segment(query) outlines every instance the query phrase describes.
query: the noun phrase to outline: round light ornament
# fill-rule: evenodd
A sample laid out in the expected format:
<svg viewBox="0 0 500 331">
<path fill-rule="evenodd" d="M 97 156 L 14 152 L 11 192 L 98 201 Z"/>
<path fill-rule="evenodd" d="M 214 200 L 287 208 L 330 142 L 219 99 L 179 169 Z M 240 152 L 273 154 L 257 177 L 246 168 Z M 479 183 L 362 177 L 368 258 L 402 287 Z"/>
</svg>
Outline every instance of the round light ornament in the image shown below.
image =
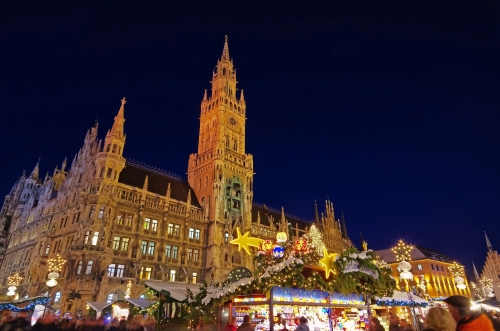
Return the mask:
<svg viewBox="0 0 500 331">
<path fill-rule="evenodd" d="M 410 271 L 412 268 L 411 264 L 403 260 L 404 261 L 401 261 L 398 265 L 398 267 L 401 271 L 405 272 L 403 271 Z"/>
<path fill-rule="evenodd" d="M 413 279 L 413 275 L 410 271 L 406 270 L 400 273 L 400 277 L 405 280 L 409 280 Z"/>
<path fill-rule="evenodd" d="M 284 248 L 278 245 L 273 248 L 273 253 L 272 253 L 275 258 L 281 258 L 283 257 L 285 252 Z"/>
</svg>

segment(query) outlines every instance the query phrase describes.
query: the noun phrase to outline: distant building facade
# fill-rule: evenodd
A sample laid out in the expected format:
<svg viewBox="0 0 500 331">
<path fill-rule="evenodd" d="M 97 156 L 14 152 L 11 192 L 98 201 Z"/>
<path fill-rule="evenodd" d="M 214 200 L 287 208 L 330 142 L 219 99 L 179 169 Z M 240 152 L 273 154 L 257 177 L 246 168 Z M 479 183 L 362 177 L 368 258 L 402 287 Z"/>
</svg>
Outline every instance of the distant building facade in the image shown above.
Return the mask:
<svg viewBox="0 0 500 331">
<path fill-rule="evenodd" d="M 412 265 L 411 273 L 413 274 L 413 279 L 407 284 L 399 277 L 398 262 L 391 248 L 377 251 L 381 259 L 385 261 L 392 269 L 392 275 L 397 281 L 398 287 L 403 291 L 411 290 L 415 293 L 427 295 L 431 298 L 435 299 L 447 297 L 451 295 L 464 295 L 470 297 L 470 286 L 465 275 L 464 277 L 467 288 L 463 290 L 457 289 L 454 278 L 448 268 L 453 264 L 454 260 L 447 256 L 436 251 L 419 246 L 415 246 L 411 253 L 411 260 L 407 261 Z"/>
<path fill-rule="evenodd" d="M 493 294 L 494 292 L 496 298 L 500 298 L 500 257 L 497 251 L 493 250 L 492 245 L 486 233 L 485 232 L 485 237 L 488 250 L 486 258 L 481 274 L 482 277 L 486 277 L 492 280 L 493 290 Z"/>
<path fill-rule="evenodd" d="M 253 257 L 238 251 L 236 246 L 230 244 L 237 227 L 263 239 L 273 239 L 278 231 L 284 231 L 293 237 L 302 235 L 312 223 L 284 212 L 253 202 L 254 172 L 252 155 L 246 153 L 245 129 L 246 105 L 242 90 L 238 98 L 236 91 L 236 75 L 226 39 L 222 55 L 213 74 L 211 95 L 204 94 L 201 106 L 198 152 L 189 156 L 187 181 L 164 171 L 125 158 L 125 98 L 103 141 L 99 140 L 97 123 L 87 132 L 82 146 L 68 168 L 66 160 L 50 176 L 40 177 L 39 163 L 29 175 L 23 173 L 5 198 L 0 214 L 0 293 L 6 293 L 8 276 L 18 273 L 24 278 L 17 291 L 21 297 L 39 295 L 48 291 L 53 299 L 53 307 L 72 314 L 85 312 L 86 301 L 105 301 L 111 298 L 123 298 L 128 283 L 132 283 L 131 298 L 137 297 L 145 291 L 144 282 L 150 280 L 193 283 L 222 281 L 232 268 L 244 266 L 253 271 Z M 351 246 L 344 222 L 336 219 L 332 203 L 326 200 L 325 213 L 319 214 L 316 206 L 314 221 L 322 233 L 329 251 L 340 251 Z M 47 260 L 60 253 L 67 261 L 56 288 L 50 289 L 46 285 L 48 271 Z M 69 300 L 77 292 L 81 298 Z"/>
</svg>

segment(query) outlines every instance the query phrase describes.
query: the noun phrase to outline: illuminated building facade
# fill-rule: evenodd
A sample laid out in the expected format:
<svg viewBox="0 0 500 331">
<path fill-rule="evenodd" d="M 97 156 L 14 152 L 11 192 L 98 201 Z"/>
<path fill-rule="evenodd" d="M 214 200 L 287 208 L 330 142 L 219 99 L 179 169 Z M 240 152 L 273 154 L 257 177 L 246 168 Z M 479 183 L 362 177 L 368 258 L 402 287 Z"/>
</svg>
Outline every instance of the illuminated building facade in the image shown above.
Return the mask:
<svg viewBox="0 0 500 331">
<path fill-rule="evenodd" d="M 112 298 L 123 298 L 128 287 L 132 298 L 137 297 L 145 291 L 144 282 L 148 280 L 194 283 L 224 280 L 231 269 L 244 266 L 253 271 L 253 258 L 238 251 L 236 246 L 230 244 L 237 227 L 261 238 L 272 238 L 281 230 L 293 237 L 302 235 L 311 222 L 253 201 L 254 172 L 253 157 L 245 151 L 246 102 L 242 93 L 236 94 L 236 75 L 226 39 L 222 55 L 213 74 L 211 96 L 205 92 L 201 106 L 198 152 L 189 156 L 187 181 L 177 176 L 124 157 L 125 143 L 125 97 L 112 124 L 103 141 L 99 140 L 97 122 L 86 134 L 83 145 L 75 156 L 68 169 L 66 160 L 50 176 L 40 177 L 39 163 L 29 175 L 23 174 L 6 197 L 0 213 L 0 243 L 2 263 L 0 270 L 0 293 L 6 293 L 7 277 L 17 272 L 25 278 L 17 291 L 21 297 L 39 295 L 48 291 L 52 295 L 54 307 L 62 312 L 85 313 L 86 301 L 102 302 Z M 336 220 L 332 203 L 326 200 L 326 211 L 320 215 L 316 208 L 314 221 L 323 234 L 324 241 L 329 251 L 340 251 L 351 246 L 343 220 Z M 46 286 L 48 270 L 47 260 L 60 253 L 67 261 L 56 286 L 52 290 Z"/>
<path fill-rule="evenodd" d="M 436 251 L 419 246 L 414 246 L 410 253 L 411 260 L 407 261 L 411 264 L 412 268 L 413 280 L 406 282 L 400 278 L 400 272 L 398 269 L 398 262 L 394 253 L 391 248 L 377 251 L 381 259 L 387 262 L 392 269 L 392 275 L 397 281 L 399 289 L 403 291 L 410 290 L 423 296 L 428 296 L 433 299 L 444 298 L 449 296 L 458 294 L 470 297 L 470 286 L 465 275 L 462 276 L 465 280 L 466 289 L 462 290 L 457 288 L 452 274 L 449 269 L 454 263 L 453 259 Z"/>
</svg>

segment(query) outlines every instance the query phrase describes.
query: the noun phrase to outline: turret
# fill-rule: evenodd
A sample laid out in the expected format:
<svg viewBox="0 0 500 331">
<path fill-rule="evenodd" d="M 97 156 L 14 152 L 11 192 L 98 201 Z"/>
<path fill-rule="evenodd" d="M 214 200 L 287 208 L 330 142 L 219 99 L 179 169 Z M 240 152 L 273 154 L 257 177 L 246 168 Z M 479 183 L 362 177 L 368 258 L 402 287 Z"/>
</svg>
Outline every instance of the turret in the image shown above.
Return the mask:
<svg viewBox="0 0 500 331">
<path fill-rule="evenodd" d="M 112 181 L 116 182 L 120 173 L 125 166 L 125 160 L 122 156 L 126 137 L 124 133 L 124 124 L 125 120 L 124 115 L 124 106 L 126 102 L 125 97 L 121 101 L 121 106 L 117 115 L 115 116 L 113 126 L 107 133 L 104 142 L 104 147 L 98 156 L 96 165 L 98 178 L 104 181 Z"/>
</svg>

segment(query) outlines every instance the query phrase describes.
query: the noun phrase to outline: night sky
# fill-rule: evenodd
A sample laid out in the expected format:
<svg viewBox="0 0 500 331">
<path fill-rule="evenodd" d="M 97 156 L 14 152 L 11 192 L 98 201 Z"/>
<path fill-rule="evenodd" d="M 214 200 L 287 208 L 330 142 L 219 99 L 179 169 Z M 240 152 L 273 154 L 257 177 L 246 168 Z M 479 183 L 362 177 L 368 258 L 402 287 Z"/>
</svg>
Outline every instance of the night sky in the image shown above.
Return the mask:
<svg viewBox="0 0 500 331">
<path fill-rule="evenodd" d="M 500 3 L 496 1 L 348 1 L 309 4 L 305 2 L 272 4 L 237 1 L 227 4 L 184 3 L 176 7 L 160 2 L 118 1 L 57 2 L 22 2 L 0 11 L 0 149 L 1 155 L 0 192 L 6 195 L 23 170 L 31 171 L 40 156 L 42 178 L 66 157 L 70 162 L 82 144 L 87 129 L 98 119 L 101 139 L 112 124 L 123 96 L 127 98 L 125 131 L 127 135 L 124 156 L 185 176 L 189 154 L 197 151 L 200 105 L 204 89 L 210 89 L 211 72 L 221 54 L 225 35 L 229 35 L 229 50 L 237 70 L 238 88 L 244 89 L 247 106 L 247 153 L 255 155 L 255 201 L 307 218 L 313 218 L 315 198 L 322 212 L 327 196 L 334 204 L 337 217 L 344 213 L 350 238 L 359 246 L 360 230 L 372 249 L 390 248 L 399 239 L 446 253 L 470 268 L 472 259 L 480 269 L 487 254 L 483 231 L 487 231 L 494 247 L 500 249 L 499 229 L 500 173 Z"/>
</svg>

